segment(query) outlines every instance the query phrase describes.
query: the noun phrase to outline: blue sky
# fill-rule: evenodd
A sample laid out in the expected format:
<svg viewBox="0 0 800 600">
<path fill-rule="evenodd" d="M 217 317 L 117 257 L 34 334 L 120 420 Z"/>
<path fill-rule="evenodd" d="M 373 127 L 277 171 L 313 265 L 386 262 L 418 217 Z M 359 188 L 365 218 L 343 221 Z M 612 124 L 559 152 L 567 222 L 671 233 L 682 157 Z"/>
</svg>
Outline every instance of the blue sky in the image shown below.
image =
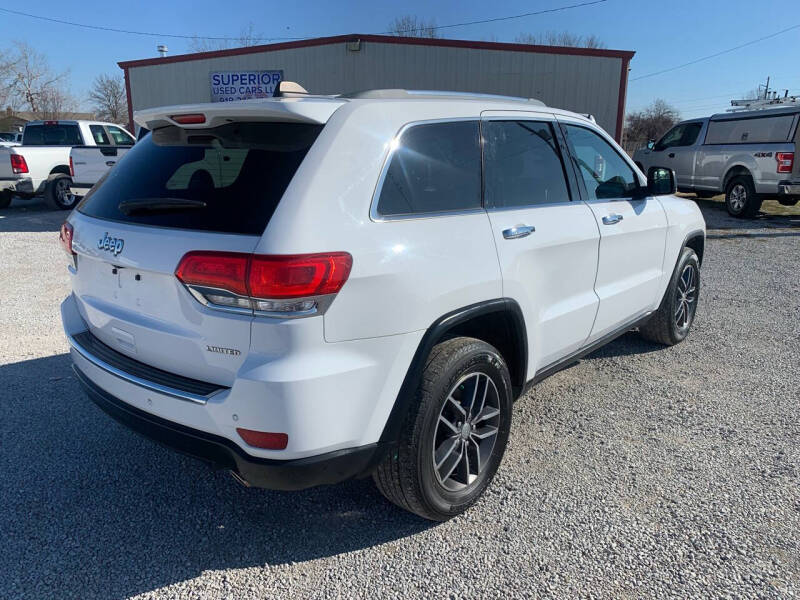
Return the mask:
<svg viewBox="0 0 800 600">
<path fill-rule="evenodd" d="M 659 97 L 675 105 L 686 118 L 724 110 L 733 98 L 771 77 L 771 87 L 800 94 L 800 28 L 706 61 L 660 75 L 635 81 L 636 77 L 682 64 L 800 24 L 800 2 L 764 0 L 675 0 L 668 2 L 625 0 L 607 0 L 601 4 L 549 14 L 441 30 L 444 37 L 459 39 L 492 39 L 511 42 L 519 33 L 552 31 L 599 36 L 609 48 L 637 51 L 631 65 L 627 110 L 637 110 Z M 577 3 L 581 0 L 553 0 L 490 2 L 471 0 L 431 2 L 412 0 L 402 3 L 373 0 L 280 2 L 246 0 L 149 2 L 113 2 L 92 0 L 70 3 L 45 0 L 35 3 L 0 3 L 1 7 L 82 23 L 127 29 L 184 35 L 235 36 L 252 21 L 255 31 L 267 37 L 312 37 L 349 33 L 381 33 L 395 16 L 413 14 L 441 25 L 512 15 Z M 25 41 L 46 55 L 55 69 L 69 70 L 72 93 L 83 98 L 96 74 L 118 72 L 117 61 L 156 56 L 156 44 L 167 43 L 171 54 L 188 52 L 188 40 L 87 30 L 0 12 L 0 47 L 15 39 Z"/>
</svg>

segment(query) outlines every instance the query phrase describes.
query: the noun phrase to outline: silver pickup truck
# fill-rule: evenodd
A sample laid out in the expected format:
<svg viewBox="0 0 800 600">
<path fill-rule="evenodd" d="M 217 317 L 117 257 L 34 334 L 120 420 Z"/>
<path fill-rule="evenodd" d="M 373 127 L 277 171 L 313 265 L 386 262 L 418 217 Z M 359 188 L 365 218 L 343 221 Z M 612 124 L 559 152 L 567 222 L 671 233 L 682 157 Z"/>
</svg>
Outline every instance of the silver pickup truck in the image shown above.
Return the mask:
<svg viewBox="0 0 800 600">
<path fill-rule="evenodd" d="M 775 199 L 785 205 L 793 205 L 800 201 L 800 161 L 797 156 L 800 139 L 800 106 L 794 107 L 720 114 L 705 118 L 683 121 L 668 131 L 661 139 L 634 153 L 634 161 L 645 174 L 653 167 L 668 167 L 676 172 L 679 191 L 696 193 L 701 198 L 724 193 L 727 210 L 732 216 L 751 217 L 757 213 L 764 199 Z"/>
</svg>

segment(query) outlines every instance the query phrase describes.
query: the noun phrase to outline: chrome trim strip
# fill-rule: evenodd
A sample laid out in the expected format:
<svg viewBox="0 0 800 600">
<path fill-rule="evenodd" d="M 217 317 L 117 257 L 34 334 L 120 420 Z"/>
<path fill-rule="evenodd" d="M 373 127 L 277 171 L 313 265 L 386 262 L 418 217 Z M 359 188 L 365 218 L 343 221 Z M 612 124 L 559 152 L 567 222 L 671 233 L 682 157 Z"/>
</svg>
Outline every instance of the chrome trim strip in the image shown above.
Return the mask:
<svg viewBox="0 0 800 600">
<path fill-rule="evenodd" d="M 71 347 L 85 359 L 95 366 L 129 383 L 148 390 L 178 399 L 191 402 L 196 404 L 205 405 L 209 399 L 223 390 L 216 391 L 206 396 L 203 396 L 168 387 L 143 379 L 120 370 L 91 354 L 81 346 L 71 335 L 67 334 L 67 339 Z"/>
<path fill-rule="evenodd" d="M 261 298 L 252 298 L 236 294 L 224 289 L 184 284 L 184 286 L 193 297 L 204 306 L 213 310 L 246 316 L 250 316 L 286 319 L 294 319 L 322 315 L 326 312 L 337 294 L 333 294 L 283 299 Z M 266 311 L 255 309 L 253 303 L 260 300 L 269 301 L 314 301 L 315 305 L 310 309 L 303 311 Z M 208 293 L 246 300 L 250 304 L 250 308 L 236 307 L 221 305 L 208 301 L 204 294 Z"/>
</svg>

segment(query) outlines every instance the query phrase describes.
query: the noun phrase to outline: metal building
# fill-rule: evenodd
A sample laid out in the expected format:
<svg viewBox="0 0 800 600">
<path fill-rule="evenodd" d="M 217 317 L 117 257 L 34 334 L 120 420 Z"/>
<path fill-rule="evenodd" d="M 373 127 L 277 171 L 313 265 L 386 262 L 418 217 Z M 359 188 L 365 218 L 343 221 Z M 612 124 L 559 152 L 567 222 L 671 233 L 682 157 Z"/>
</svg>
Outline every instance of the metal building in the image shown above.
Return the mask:
<svg viewBox="0 0 800 600">
<path fill-rule="evenodd" d="M 438 39 L 353 34 L 291 42 L 130 61 L 117 63 L 124 71 L 131 123 L 133 110 L 158 106 L 212 101 L 212 73 L 280 70 L 284 79 L 298 82 L 311 93 L 332 94 L 379 88 L 462 91 L 537 98 L 547 105 L 593 115 L 599 124 L 620 141 L 622 133 L 629 61 L 635 53 L 629 51 Z"/>
</svg>

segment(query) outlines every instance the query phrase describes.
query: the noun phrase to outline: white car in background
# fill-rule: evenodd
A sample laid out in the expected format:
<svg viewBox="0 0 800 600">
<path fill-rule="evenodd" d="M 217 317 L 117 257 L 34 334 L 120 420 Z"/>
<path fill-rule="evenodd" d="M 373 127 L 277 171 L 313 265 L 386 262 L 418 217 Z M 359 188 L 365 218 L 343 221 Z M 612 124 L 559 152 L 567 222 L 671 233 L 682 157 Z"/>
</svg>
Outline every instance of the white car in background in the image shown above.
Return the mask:
<svg viewBox="0 0 800 600">
<path fill-rule="evenodd" d="M 0 132 L 0 147 L 3 146 L 7 147 L 12 146 L 20 145 L 22 140 L 22 133 L 6 132 Z"/>
<path fill-rule="evenodd" d="M 9 205 L 14 195 L 26 198 L 42 195 L 51 207 L 64 210 L 72 209 L 78 200 L 71 192 L 70 150 L 75 146 L 130 147 L 136 139 L 128 132 L 115 124 L 93 121 L 60 120 L 56 121 L 31 121 L 25 125 L 22 146 L 0 148 L 0 209 Z"/>
<path fill-rule="evenodd" d="M 469 508 L 489 485 L 501 462 L 511 428 L 512 404 L 528 387 L 634 327 L 659 344 L 675 344 L 687 337 L 697 306 L 706 227 L 695 202 L 676 197 L 673 172 L 655 168 L 646 179 L 608 134 L 586 117 L 521 99 L 395 90 L 383 90 L 335 97 L 303 96 L 149 109 L 136 114 L 137 123 L 150 130 L 85 198 L 61 229 L 61 241 L 68 255 L 72 292 L 60 307 L 76 373 L 93 402 L 130 428 L 230 472 L 248 485 L 291 490 L 371 475 L 387 499 L 428 519 L 445 520 Z"/>
</svg>

